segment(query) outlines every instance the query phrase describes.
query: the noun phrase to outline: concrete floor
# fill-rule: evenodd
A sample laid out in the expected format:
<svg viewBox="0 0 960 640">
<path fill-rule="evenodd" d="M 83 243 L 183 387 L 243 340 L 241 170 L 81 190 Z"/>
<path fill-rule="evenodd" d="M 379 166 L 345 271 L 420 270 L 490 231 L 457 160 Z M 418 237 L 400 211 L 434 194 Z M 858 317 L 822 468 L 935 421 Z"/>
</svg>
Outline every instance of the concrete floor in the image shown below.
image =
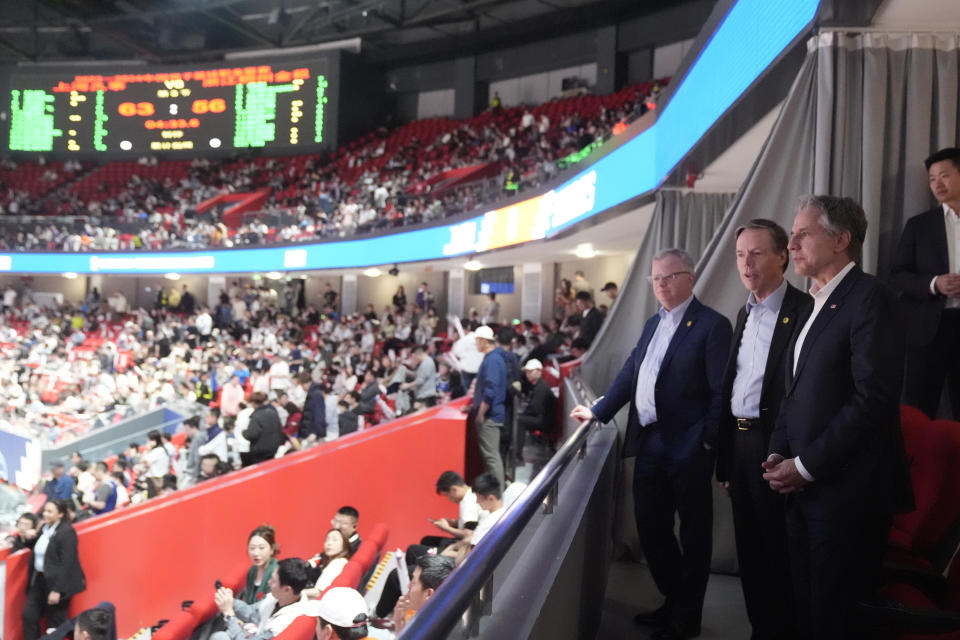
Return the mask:
<svg viewBox="0 0 960 640">
<path fill-rule="evenodd" d="M 633 616 L 642 611 L 652 610 L 662 605 L 662 598 L 657 590 L 645 564 L 622 559 L 613 563 L 611 567 L 598 639 L 635 640 L 646 640 L 653 629 L 634 625 Z M 746 616 L 739 577 L 712 574 L 708 585 L 704 609 L 701 638 L 705 640 L 747 640 L 750 636 L 750 626 Z"/>
</svg>

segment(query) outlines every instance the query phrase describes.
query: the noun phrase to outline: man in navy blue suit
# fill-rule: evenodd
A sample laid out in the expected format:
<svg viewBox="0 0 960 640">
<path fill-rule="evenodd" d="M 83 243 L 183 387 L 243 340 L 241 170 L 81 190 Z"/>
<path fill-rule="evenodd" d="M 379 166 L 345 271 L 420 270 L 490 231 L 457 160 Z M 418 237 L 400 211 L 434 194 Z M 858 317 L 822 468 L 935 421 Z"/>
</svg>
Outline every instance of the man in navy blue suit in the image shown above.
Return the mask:
<svg viewBox="0 0 960 640">
<path fill-rule="evenodd" d="M 903 376 L 905 339 L 897 295 L 859 267 L 868 222 L 862 208 L 850 198 L 817 196 L 804 199 L 796 216 L 788 247 L 797 273 L 812 280 L 813 309 L 803 315 L 787 356 L 786 387 L 763 476 L 772 489 L 787 495 L 787 536 L 799 637 L 826 640 L 861 637 L 862 630 L 855 627 L 853 604 L 872 590 L 893 513 L 913 509 L 913 497 L 899 419 L 899 403 Z"/>
<path fill-rule="evenodd" d="M 654 257 L 650 281 L 662 309 L 646 322 L 641 338 L 604 397 L 590 408 L 577 406 L 571 416 L 584 421 L 593 417 L 604 423 L 610 420 L 626 403 L 630 408 L 623 457 L 635 456 L 634 495 L 636 521 L 641 544 L 656 585 L 666 599 L 662 608 L 636 617 L 637 623 L 658 626 L 651 637 L 662 640 L 698 637 L 712 551 L 712 475 L 722 409 L 722 380 L 732 334 L 730 321 L 694 298 L 695 265 L 683 249 L 664 249 Z M 677 513 L 681 521 L 679 542 L 673 531 Z"/>
</svg>

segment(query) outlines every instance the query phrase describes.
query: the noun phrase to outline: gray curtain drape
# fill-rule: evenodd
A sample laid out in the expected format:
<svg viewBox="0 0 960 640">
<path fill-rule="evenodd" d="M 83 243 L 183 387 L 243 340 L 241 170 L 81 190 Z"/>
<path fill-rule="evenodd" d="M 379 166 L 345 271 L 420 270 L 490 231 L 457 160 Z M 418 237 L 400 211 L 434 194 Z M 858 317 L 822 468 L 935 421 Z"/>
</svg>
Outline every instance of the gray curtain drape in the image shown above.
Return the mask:
<svg viewBox="0 0 960 640">
<path fill-rule="evenodd" d="M 810 39 L 807 57 L 762 153 L 701 262 L 697 293 L 705 302 L 733 318 L 745 294 L 735 269 L 732 230 L 755 216 L 775 219 L 789 231 L 800 196 L 813 193 L 853 197 L 864 206 L 869 222 L 864 252 L 864 269 L 885 278 L 905 220 L 935 204 L 928 188 L 923 159 L 938 148 L 958 145 L 960 35 L 904 34 L 824 32 Z M 807 286 L 788 268 L 788 277 L 796 286 Z"/>
</svg>

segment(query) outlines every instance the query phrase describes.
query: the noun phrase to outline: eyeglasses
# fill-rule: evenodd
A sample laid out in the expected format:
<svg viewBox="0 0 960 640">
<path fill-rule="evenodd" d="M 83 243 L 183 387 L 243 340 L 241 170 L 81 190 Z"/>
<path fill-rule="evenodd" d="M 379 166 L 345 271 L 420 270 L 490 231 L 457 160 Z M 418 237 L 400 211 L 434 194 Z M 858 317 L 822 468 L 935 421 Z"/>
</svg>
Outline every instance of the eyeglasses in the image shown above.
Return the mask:
<svg viewBox="0 0 960 640">
<path fill-rule="evenodd" d="M 693 275 L 691 271 L 680 271 L 672 273 L 661 275 L 647 276 L 648 283 L 655 284 L 666 283 L 668 284 L 672 282 L 679 276 L 685 274 Z"/>
</svg>

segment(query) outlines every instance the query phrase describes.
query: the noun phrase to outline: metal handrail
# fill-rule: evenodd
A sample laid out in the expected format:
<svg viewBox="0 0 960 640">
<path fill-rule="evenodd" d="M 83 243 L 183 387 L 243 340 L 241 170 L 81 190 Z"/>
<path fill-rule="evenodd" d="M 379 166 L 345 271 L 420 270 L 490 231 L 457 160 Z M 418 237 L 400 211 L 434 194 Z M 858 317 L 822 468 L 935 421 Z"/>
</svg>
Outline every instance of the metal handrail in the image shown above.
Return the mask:
<svg viewBox="0 0 960 640">
<path fill-rule="evenodd" d="M 471 605 L 475 595 L 489 582 L 495 569 L 540 507 L 548 498 L 571 461 L 586 447 L 587 438 L 597 423 L 595 418 L 581 424 L 511 506 L 506 510 L 497 523 L 469 555 L 460 567 L 454 571 L 405 628 L 399 637 L 429 640 L 445 640 Z"/>
</svg>

